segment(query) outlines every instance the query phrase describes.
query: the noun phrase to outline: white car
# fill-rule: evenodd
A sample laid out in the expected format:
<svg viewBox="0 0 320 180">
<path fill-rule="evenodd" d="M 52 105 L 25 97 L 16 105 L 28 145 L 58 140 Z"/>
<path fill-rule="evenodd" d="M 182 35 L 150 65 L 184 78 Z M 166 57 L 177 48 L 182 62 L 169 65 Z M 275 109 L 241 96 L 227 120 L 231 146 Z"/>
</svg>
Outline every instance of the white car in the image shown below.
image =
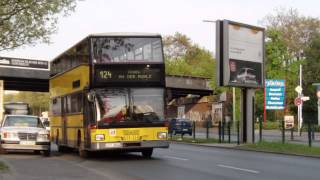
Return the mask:
<svg viewBox="0 0 320 180">
<path fill-rule="evenodd" d="M 41 121 L 38 116 L 22 115 L 6 115 L 3 120 L 1 124 L 0 135 L 0 148 L 2 151 L 13 150 L 33 150 L 36 152 L 42 151 L 45 156 L 50 156 L 50 138 L 49 131 L 45 129 Z"/>
<path fill-rule="evenodd" d="M 254 69 L 248 68 L 241 68 L 237 76 L 236 77 L 237 82 L 243 83 L 248 84 L 246 83 L 252 84 L 256 84 L 258 83 L 256 77 L 256 71 Z"/>
</svg>

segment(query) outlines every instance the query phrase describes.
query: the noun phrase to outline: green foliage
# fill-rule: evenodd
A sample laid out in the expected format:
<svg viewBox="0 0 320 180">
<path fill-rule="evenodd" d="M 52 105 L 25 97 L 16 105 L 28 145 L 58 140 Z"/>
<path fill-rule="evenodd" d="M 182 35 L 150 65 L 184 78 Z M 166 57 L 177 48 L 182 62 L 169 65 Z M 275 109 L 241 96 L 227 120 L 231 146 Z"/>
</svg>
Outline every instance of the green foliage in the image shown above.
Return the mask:
<svg viewBox="0 0 320 180">
<path fill-rule="evenodd" d="M 203 48 L 200 48 L 197 44 L 193 44 L 187 36 L 180 33 L 176 33 L 172 36 L 164 37 L 164 49 L 166 60 L 165 59 L 166 67 L 166 74 L 171 75 L 176 75 L 189 76 L 211 78 L 211 87 L 215 89 L 215 82 L 216 76 L 215 65 L 215 61 L 211 53 L 207 50 Z"/>
<path fill-rule="evenodd" d="M 0 161 L 0 172 L 3 171 L 7 171 L 9 168 L 4 162 Z"/>
<path fill-rule="evenodd" d="M 57 30 L 56 24 L 57 25 L 58 14 L 62 12 L 64 15 L 68 15 L 69 11 L 74 11 L 76 4 L 76 0 L 36 0 L 1 0 L 0 5 L 0 50 L 12 49 L 26 44 L 31 44 L 38 40 L 48 43 L 49 41 L 49 36 Z"/>
<path fill-rule="evenodd" d="M 303 88 L 305 96 L 309 96 L 310 100 L 304 103 L 304 112 L 308 119 L 315 120 L 317 119 L 317 106 L 316 87 L 311 85 L 313 84 L 311 83 L 319 83 L 320 81 L 320 50 L 320 34 L 317 34 L 312 40 L 310 44 L 305 50 L 305 55 L 306 59 L 305 64 L 303 67 L 304 75 L 303 84 Z"/>
<path fill-rule="evenodd" d="M 264 23 L 267 28 L 266 33 L 267 38 L 266 45 L 266 62 L 265 67 L 267 79 L 286 79 L 286 108 L 289 114 L 295 114 L 297 109 L 294 105 L 294 99 L 298 96 L 294 89 L 298 85 L 299 79 L 299 65 L 306 63 L 304 51 L 306 47 L 309 47 L 316 34 L 320 29 L 320 23 L 319 19 L 300 15 L 297 10 L 293 9 L 285 10 L 287 9 L 278 9 L 274 15 L 269 15 L 264 18 Z M 259 90 L 256 97 L 257 103 L 257 115 L 263 114 L 263 91 Z M 303 79 L 307 78 L 307 74 L 303 72 Z M 316 67 L 314 63 L 312 67 Z M 308 72 L 305 69 L 304 72 Z"/>
<path fill-rule="evenodd" d="M 185 35 L 178 32 L 177 32 L 172 36 L 165 36 L 163 39 L 164 48 L 164 52 L 166 59 L 170 59 L 171 60 L 175 59 L 176 60 L 184 57 L 189 49 L 191 48 L 192 44 L 190 38 L 189 38 Z"/>
<path fill-rule="evenodd" d="M 20 92 L 16 93 L 6 94 L 4 97 L 4 102 L 23 102 L 28 103 L 31 109 L 33 114 L 36 115 L 40 116 L 42 111 L 48 111 L 49 109 L 49 93 L 33 92 Z"/>
</svg>

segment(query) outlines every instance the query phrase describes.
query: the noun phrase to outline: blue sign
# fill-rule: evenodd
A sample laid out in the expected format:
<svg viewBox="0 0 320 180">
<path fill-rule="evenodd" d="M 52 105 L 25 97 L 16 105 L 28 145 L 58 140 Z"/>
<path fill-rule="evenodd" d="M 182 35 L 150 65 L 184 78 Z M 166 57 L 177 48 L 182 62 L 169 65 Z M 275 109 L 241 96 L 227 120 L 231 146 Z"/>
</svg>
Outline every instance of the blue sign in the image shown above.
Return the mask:
<svg viewBox="0 0 320 180">
<path fill-rule="evenodd" d="M 285 80 L 265 80 L 265 105 L 267 110 L 281 110 L 285 108 Z"/>
</svg>

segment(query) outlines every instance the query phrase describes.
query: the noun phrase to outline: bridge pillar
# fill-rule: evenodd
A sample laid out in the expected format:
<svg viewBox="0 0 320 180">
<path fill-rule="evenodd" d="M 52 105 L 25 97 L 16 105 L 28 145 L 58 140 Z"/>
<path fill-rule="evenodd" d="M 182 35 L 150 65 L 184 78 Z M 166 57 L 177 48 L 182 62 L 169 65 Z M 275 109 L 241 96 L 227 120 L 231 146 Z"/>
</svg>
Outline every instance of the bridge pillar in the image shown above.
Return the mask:
<svg viewBox="0 0 320 180">
<path fill-rule="evenodd" d="M 4 81 L 2 80 L 0 80 L 0 122 L 2 122 L 4 111 L 4 105 L 3 107 L 4 101 Z"/>
</svg>

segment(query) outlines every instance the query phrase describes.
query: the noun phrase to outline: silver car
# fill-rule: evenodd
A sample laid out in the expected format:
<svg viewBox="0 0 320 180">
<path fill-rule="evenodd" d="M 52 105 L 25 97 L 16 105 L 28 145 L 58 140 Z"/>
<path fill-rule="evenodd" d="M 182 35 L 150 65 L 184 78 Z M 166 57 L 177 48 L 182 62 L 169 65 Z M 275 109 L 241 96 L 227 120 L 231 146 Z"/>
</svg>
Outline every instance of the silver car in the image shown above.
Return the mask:
<svg viewBox="0 0 320 180">
<path fill-rule="evenodd" d="M 45 129 L 41 121 L 37 116 L 23 115 L 6 115 L 3 120 L 1 124 L 0 133 L 0 148 L 2 151 L 13 150 L 33 150 L 38 153 L 42 151 L 45 156 L 50 156 L 50 138 L 49 131 Z"/>
</svg>

